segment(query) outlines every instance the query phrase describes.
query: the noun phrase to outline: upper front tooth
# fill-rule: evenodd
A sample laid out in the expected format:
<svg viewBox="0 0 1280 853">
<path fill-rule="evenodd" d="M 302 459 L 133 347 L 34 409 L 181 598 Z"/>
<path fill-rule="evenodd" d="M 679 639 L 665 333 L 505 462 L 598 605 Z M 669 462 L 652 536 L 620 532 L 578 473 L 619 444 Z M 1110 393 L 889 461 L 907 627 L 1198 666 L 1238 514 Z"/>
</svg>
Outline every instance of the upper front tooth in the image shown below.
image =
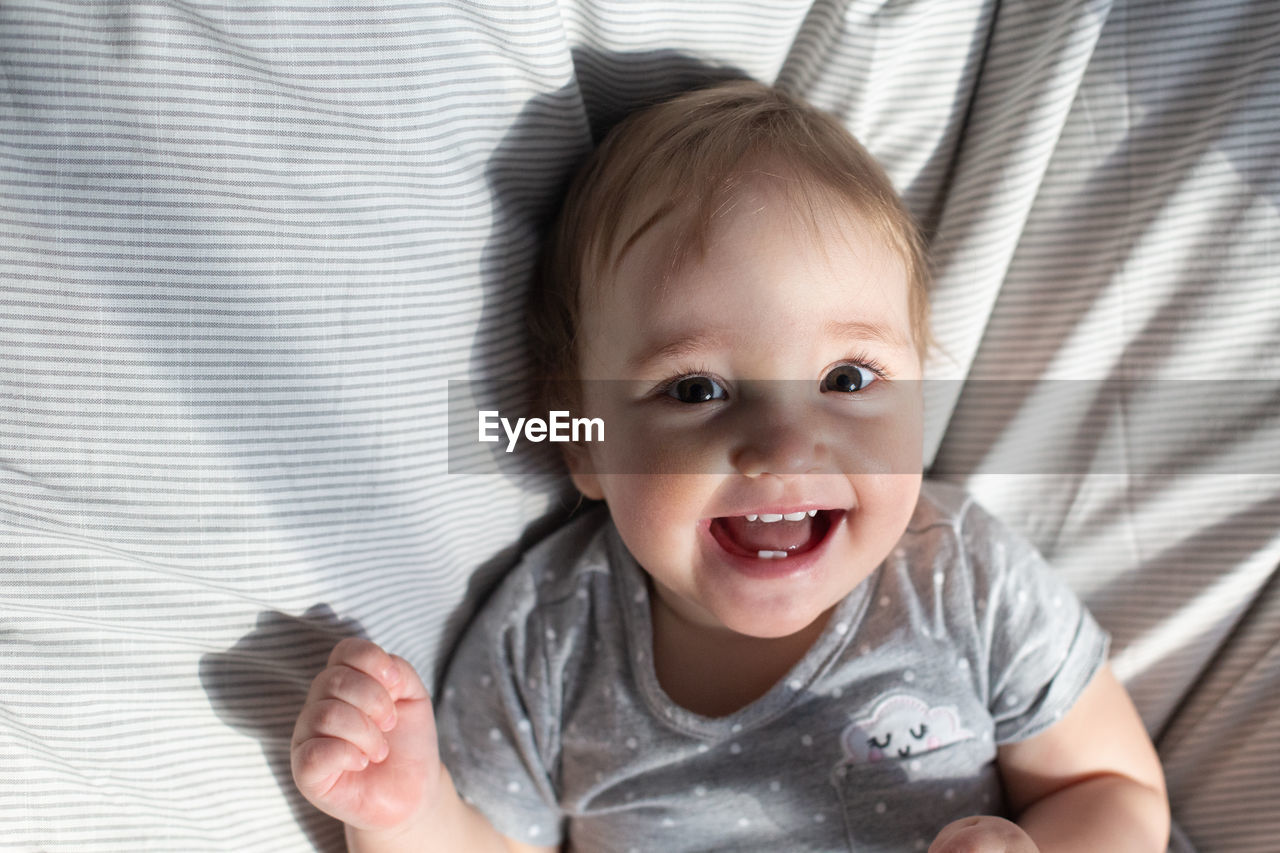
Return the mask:
<svg viewBox="0 0 1280 853">
<path fill-rule="evenodd" d="M 815 517 L 818 510 L 814 509 L 810 509 L 807 513 L 809 517 Z"/>
<path fill-rule="evenodd" d="M 759 515 L 759 520 L 762 522 L 769 523 L 781 521 L 785 517 L 781 514 L 767 513 L 763 513 Z"/>
<path fill-rule="evenodd" d="M 784 514 L 783 518 L 788 521 L 800 521 L 807 517 L 807 511 L 798 511 L 795 512 Z"/>
<path fill-rule="evenodd" d="M 755 521 L 760 517 L 756 514 L 747 514 L 745 517 L 748 522 L 753 522 Z"/>
</svg>

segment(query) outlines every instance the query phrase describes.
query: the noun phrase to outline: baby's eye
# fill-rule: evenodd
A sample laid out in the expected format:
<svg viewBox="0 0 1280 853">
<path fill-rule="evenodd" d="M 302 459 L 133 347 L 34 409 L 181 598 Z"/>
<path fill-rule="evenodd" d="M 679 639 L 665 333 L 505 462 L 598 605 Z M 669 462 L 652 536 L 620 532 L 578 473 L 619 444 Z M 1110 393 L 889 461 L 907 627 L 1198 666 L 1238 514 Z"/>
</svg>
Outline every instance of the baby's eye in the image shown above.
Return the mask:
<svg viewBox="0 0 1280 853">
<path fill-rule="evenodd" d="M 927 724 L 921 723 L 919 727 L 919 731 L 913 728 L 909 730 L 911 735 L 918 740 L 924 738 L 928 731 Z"/>
<path fill-rule="evenodd" d="M 711 400 L 722 399 L 727 396 L 725 389 L 714 380 L 706 376 L 696 375 L 685 377 L 674 382 L 666 388 L 666 394 L 684 403 L 694 404 L 707 402 Z"/>
<path fill-rule="evenodd" d="M 884 741 L 880 742 L 874 735 L 868 739 L 868 744 L 874 748 L 880 749 L 884 749 L 888 747 L 892 738 L 892 733 L 885 735 Z"/>
<path fill-rule="evenodd" d="M 823 380 L 823 389 L 827 391 L 846 392 L 854 392 L 862 390 L 878 379 L 876 372 L 866 366 L 849 363 L 836 366 L 830 371 Z"/>
</svg>

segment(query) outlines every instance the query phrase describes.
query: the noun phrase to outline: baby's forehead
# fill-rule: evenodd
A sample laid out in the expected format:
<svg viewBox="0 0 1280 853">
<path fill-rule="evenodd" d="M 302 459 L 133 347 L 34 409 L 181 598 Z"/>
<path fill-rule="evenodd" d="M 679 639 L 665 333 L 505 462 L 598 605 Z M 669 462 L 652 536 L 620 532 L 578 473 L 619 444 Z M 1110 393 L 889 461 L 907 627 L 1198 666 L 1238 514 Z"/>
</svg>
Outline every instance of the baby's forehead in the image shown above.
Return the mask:
<svg viewBox="0 0 1280 853">
<path fill-rule="evenodd" d="M 761 167 L 734 174 L 718 188 L 699 193 L 677 192 L 658 186 L 618 205 L 618 226 L 612 235 L 612 245 L 599 247 L 599 275 L 592 275 L 593 282 L 605 287 L 617 277 L 617 271 L 637 247 L 643 248 L 646 264 L 659 263 L 668 276 L 677 273 L 685 264 L 703 260 L 736 222 L 735 215 L 747 211 L 758 214 L 768 209 L 785 229 L 776 235 L 782 240 L 825 243 L 871 240 L 889 249 L 905 263 L 881 217 L 868 207 L 813 178 L 791 170 L 777 170 Z"/>
<path fill-rule="evenodd" d="M 688 266 L 704 263 L 741 223 L 741 216 L 771 212 L 770 222 L 776 226 L 768 237 L 781 245 L 816 246 L 822 250 L 840 248 L 867 256 L 868 245 L 878 249 L 875 260 L 906 268 L 910 262 L 897 244 L 891 228 L 868 207 L 815 180 L 765 167 L 742 172 L 717 192 L 671 198 L 671 194 L 653 190 L 622 205 L 613 247 L 605 247 L 596 273 L 584 278 L 584 310 L 624 280 L 633 285 L 638 281 L 663 293 Z"/>
<path fill-rule="evenodd" d="M 664 295 L 690 265 L 702 263 L 741 221 L 740 211 L 770 211 L 778 232 L 771 241 L 786 250 L 787 241 L 814 244 L 824 253 L 844 259 L 861 258 L 874 262 L 887 280 L 905 281 L 909 318 L 906 328 L 923 354 L 929 343 L 927 300 L 923 295 L 927 270 L 916 229 L 887 180 L 877 182 L 765 153 L 751 155 L 732 166 L 708 165 L 703 175 L 694 164 L 677 158 L 649 169 L 649 182 L 628 184 L 629 191 L 616 194 L 600 219 L 587 227 L 591 235 L 579 246 L 580 272 L 577 288 L 578 322 L 587 321 L 603 300 L 614 301 L 616 287 L 642 288 L 645 296 Z M 896 286 L 886 291 L 886 298 L 896 302 L 903 296 Z M 621 275 L 625 266 L 643 268 L 643 275 Z M 907 275 L 896 275 L 899 264 Z"/>
<path fill-rule="evenodd" d="M 699 244 L 692 241 L 691 212 L 666 211 L 664 216 L 650 216 L 608 273 L 599 277 L 582 300 L 580 318 L 596 341 L 618 334 L 665 340 L 682 338 L 692 329 L 721 328 L 721 341 L 735 340 L 736 333 L 785 316 L 821 338 L 810 321 L 821 320 L 828 336 L 842 339 L 871 330 L 885 330 L 873 336 L 896 344 L 916 338 L 905 261 L 888 240 L 882 240 L 864 214 L 850 205 L 797 203 L 794 197 L 774 189 L 744 186 L 731 198 L 725 198 Z M 823 283 L 820 294 L 806 288 L 805 283 Z M 721 348 L 702 340 L 703 348 Z"/>
</svg>

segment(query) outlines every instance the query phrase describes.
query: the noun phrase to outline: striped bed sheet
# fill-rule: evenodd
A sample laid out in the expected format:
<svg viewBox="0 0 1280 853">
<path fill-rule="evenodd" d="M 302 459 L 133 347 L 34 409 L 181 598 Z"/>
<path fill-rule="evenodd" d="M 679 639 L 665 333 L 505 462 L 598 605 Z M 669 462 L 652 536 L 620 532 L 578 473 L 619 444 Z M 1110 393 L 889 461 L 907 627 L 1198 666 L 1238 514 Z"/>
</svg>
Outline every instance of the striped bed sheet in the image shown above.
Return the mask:
<svg viewBox="0 0 1280 853">
<path fill-rule="evenodd" d="M 564 479 L 539 469 L 479 472 L 448 452 L 450 382 L 508 383 L 521 376 L 522 295 L 544 221 L 569 170 L 613 121 L 637 105 L 720 74 L 741 73 L 788 87 L 838 115 L 881 159 L 929 235 L 935 262 L 934 329 L 941 351 L 930 363 L 929 475 L 964 484 L 1043 549 L 1114 635 L 1114 659 L 1163 755 L 1178 829 L 1173 848 L 1234 853 L 1276 849 L 1280 790 L 1280 453 L 1276 452 L 1280 317 L 1280 6 L 1270 1 L 1169 3 L 1152 0 L 707 0 L 696 3 L 565 0 L 255 4 L 8 0 L 0 1 L 0 667 L 0 845 L 17 850 L 339 851 L 341 827 L 304 804 L 290 783 L 287 742 L 307 685 L 339 637 L 361 633 L 398 651 L 431 679 L 472 608 L 505 567 L 571 503 Z"/>
</svg>

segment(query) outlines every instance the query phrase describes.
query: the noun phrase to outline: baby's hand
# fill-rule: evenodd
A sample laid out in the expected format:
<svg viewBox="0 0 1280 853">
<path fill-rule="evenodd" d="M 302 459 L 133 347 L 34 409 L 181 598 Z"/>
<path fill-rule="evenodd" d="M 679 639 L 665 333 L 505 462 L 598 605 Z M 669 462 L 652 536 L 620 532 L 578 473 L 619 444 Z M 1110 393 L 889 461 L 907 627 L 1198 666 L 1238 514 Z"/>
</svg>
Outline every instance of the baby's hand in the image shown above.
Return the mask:
<svg viewBox="0 0 1280 853">
<path fill-rule="evenodd" d="M 441 774 L 434 718 L 428 693 L 411 665 L 367 640 L 345 639 L 333 649 L 326 668 L 314 679 L 291 740 L 291 762 L 294 781 L 301 793 L 319 809 L 358 829 L 387 829 L 403 824 L 437 796 Z"/>
<path fill-rule="evenodd" d="M 1016 824 L 996 816 L 973 816 L 954 821 L 943 828 L 926 853 L 1039 853 L 1038 845 Z"/>
</svg>

